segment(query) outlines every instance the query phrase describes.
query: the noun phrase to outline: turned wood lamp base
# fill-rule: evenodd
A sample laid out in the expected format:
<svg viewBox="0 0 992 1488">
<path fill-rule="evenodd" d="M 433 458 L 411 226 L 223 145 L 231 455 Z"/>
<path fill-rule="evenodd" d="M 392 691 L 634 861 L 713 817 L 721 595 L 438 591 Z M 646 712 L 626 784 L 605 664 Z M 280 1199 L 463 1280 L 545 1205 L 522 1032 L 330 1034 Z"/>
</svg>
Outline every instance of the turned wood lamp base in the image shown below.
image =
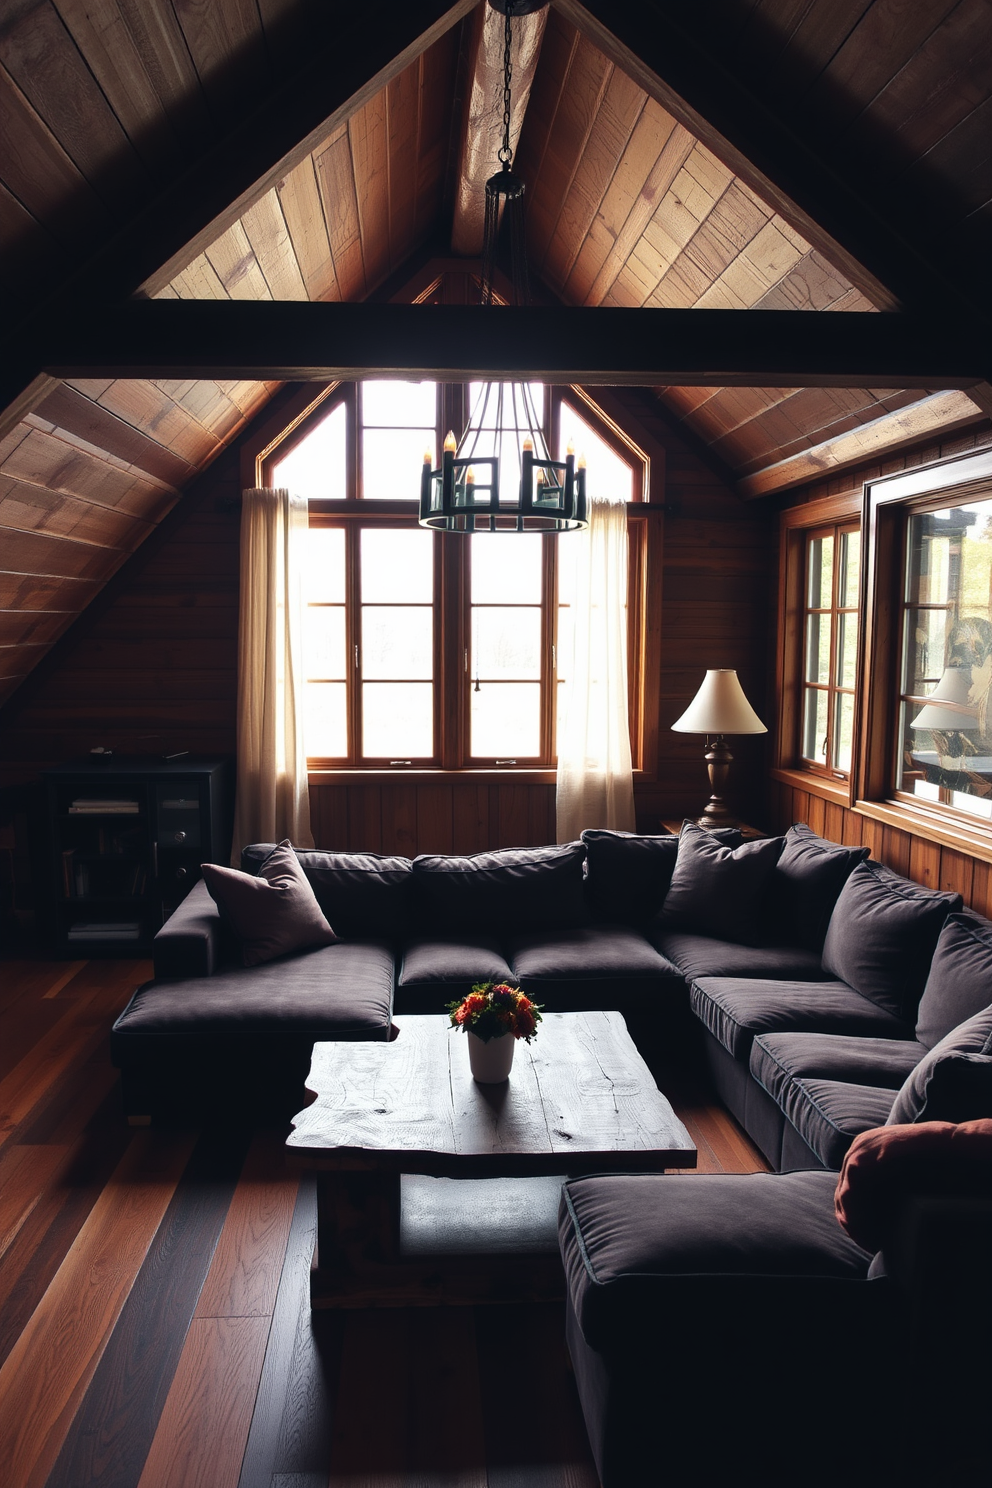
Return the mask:
<svg viewBox="0 0 992 1488">
<path fill-rule="evenodd" d="M 732 753 L 724 737 L 720 735 L 712 740 L 707 739 L 708 748 L 705 755 L 712 795 L 697 822 L 699 826 L 712 829 L 739 826 L 740 822 L 727 806 L 723 794 L 733 758 Z"/>
</svg>

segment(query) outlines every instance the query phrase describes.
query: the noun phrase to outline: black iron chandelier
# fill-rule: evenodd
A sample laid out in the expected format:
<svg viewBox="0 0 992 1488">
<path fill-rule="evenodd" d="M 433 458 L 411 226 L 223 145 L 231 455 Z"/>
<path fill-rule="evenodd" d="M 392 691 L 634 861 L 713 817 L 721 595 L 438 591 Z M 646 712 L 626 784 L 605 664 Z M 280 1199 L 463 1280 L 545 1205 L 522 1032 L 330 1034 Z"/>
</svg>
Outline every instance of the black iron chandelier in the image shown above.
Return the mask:
<svg viewBox="0 0 992 1488">
<path fill-rule="evenodd" d="M 441 465 L 434 470 L 429 452 L 422 469 L 419 523 L 425 526 L 453 533 L 546 531 L 563 532 L 587 527 L 585 460 L 577 460 L 570 444 L 564 461 L 552 460 L 527 382 L 483 382 L 474 401 L 467 426 L 459 442 L 450 431 L 444 442 Z M 524 234 L 524 181 L 513 173 L 510 139 L 512 58 L 512 18 L 543 9 L 549 0 L 489 0 L 489 5 L 504 16 L 502 141 L 497 154 L 501 169 L 486 182 L 480 302 L 489 307 L 496 302 L 494 285 L 501 228 L 509 250 L 512 302 L 521 307 L 530 302 Z"/>
</svg>

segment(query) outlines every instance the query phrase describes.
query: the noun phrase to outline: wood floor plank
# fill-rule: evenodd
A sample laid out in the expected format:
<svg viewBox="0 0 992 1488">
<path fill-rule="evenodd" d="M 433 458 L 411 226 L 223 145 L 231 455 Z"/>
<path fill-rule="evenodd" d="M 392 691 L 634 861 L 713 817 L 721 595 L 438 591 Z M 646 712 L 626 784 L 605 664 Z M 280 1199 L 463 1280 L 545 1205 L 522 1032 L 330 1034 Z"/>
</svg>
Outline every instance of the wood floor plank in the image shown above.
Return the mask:
<svg viewBox="0 0 992 1488">
<path fill-rule="evenodd" d="M 283 1479 L 296 1488 L 309 1488 L 311 1478 L 327 1488 L 332 1416 L 332 1399 L 338 1378 L 344 1315 L 331 1311 L 311 1314 L 309 1303 L 310 1266 L 316 1234 L 316 1183 L 312 1174 L 301 1177 L 278 1295 L 276 1300 L 260 1384 L 238 1488 L 267 1488 Z"/>
<path fill-rule="evenodd" d="M 288 1171 L 283 1133 L 261 1132 L 254 1137 L 196 1308 L 196 1317 L 271 1316 L 276 1301 L 299 1185 L 299 1175 Z"/>
<path fill-rule="evenodd" d="M 164 1135 L 148 1132 L 133 1137 L 125 1154 L 84 1223 L 68 1255 L 0 1370 L 0 1480 L 12 1488 L 40 1488 L 44 1484 L 189 1156 L 193 1140 L 187 1135 Z"/>
<path fill-rule="evenodd" d="M 45 999 L 52 999 L 59 995 L 85 966 L 85 961 L 71 962 L 68 967 L 61 975 L 57 976 L 47 991 L 42 994 Z"/>
<path fill-rule="evenodd" d="M 261 1371 L 270 1319 L 262 1316 L 194 1319 L 137 1488 L 237 1488 Z"/>
<path fill-rule="evenodd" d="M 39 1202 L 43 1190 L 58 1168 L 65 1163 L 67 1155 L 65 1147 L 45 1146 L 15 1146 L 0 1155 L 0 1259 L 6 1253 L 24 1224 Z"/>
<path fill-rule="evenodd" d="M 137 1483 L 157 1428 L 186 1339 L 190 1322 L 235 1190 L 247 1143 L 246 1136 L 228 1133 L 215 1138 L 201 1137 L 184 1171 L 133 1284 L 48 1479 L 45 1488 L 78 1488 L 79 1484 Z"/>
</svg>

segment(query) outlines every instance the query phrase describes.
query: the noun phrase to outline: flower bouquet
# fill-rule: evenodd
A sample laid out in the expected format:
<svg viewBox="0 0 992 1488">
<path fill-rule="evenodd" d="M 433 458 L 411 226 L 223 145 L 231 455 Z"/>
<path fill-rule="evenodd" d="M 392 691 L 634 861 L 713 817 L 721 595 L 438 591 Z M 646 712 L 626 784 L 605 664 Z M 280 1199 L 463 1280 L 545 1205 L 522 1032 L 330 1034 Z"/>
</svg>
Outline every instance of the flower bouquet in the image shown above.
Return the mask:
<svg viewBox="0 0 992 1488">
<path fill-rule="evenodd" d="M 512 1062 L 515 1040 L 522 1038 L 529 1043 L 536 1036 L 538 1023 L 542 1021 L 539 1007 L 520 990 L 505 983 L 486 982 L 474 985 L 468 996 L 447 1005 L 451 1026 L 465 1030 L 469 1036 L 470 1062 L 474 1078 L 481 1083 L 497 1083 L 508 1078 Z"/>
</svg>

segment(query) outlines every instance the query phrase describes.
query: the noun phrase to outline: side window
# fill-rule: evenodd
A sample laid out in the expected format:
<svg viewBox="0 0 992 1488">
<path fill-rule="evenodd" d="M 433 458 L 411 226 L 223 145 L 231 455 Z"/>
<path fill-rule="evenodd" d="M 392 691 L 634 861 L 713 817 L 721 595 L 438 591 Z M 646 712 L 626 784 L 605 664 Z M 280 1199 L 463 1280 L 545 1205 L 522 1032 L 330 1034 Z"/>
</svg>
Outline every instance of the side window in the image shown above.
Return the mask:
<svg viewBox="0 0 992 1488">
<path fill-rule="evenodd" d="M 846 779 L 852 764 L 860 579 L 860 528 L 851 525 L 812 530 L 807 534 L 804 591 L 801 726 L 801 757 L 806 768 Z"/>
</svg>

